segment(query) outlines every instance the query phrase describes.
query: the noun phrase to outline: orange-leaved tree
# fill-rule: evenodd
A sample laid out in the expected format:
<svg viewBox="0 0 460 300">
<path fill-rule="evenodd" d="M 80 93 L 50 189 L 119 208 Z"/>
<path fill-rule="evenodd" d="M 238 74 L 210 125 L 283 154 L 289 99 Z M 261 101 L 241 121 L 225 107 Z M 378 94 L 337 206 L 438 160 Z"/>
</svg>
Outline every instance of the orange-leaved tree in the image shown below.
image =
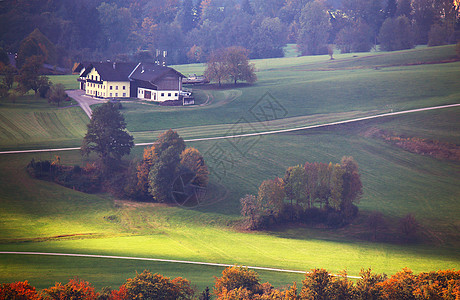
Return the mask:
<svg viewBox="0 0 460 300">
<path fill-rule="evenodd" d="M 233 266 L 225 269 L 222 273 L 222 277 L 216 277 L 215 280 L 214 292 L 218 299 L 228 299 L 229 293 L 233 294 L 246 295 L 250 295 L 254 294 L 259 293 L 261 289 L 259 281 L 259 276 L 256 272 L 244 267 L 237 266 Z M 229 292 L 233 290 L 239 290 L 234 292 Z"/>
<path fill-rule="evenodd" d="M 189 281 L 180 277 L 172 280 L 171 279 L 160 274 L 153 274 L 146 270 L 143 273 L 137 274 L 135 278 L 129 279 L 127 281 L 124 285 L 126 292 L 127 299 L 161 299 L 165 300 L 186 299 L 192 299 L 195 291 L 192 289 Z"/>
<path fill-rule="evenodd" d="M 23 282 L 6 283 L 0 285 L 0 299 L 4 299 L 31 300 L 39 299 L 39 296 L 36 290 L 36 288 L 30 285 L 27 280 Z"/>
<path fill-rule="evenodd" d="M 203 157 L 200 152 L 196 149 L 191 147 L 184 150 L 181 154 L 181 161 L 180 163 L 181 167 L 185 168 L 189 171 L 194 172 L 195 176 L 193 183 L 201 187 L 207 186 L 209 180 L 208 175 L 209 177 L 209 171 Z"/>
<path fill-rule="evenodd" d="M 137 181 L 138 179 L 137 186 L 141 192 L 143 196 L 147 196 L 148 194 L 149 182 L 148 178 L 150 170 L 152 166 L 157 159 L 157 155 L 155 151 L 155 145 L 153 145 L 144 149 L 143 159 L 139 164 L 137 168 Z"/>
<path fill-rule="evenodd" d="M 43 299 L 52 299 L 65 300 L 70 299 L 91 300 L 95 299 L 99 296 L 94 287 L 88 282 L 75 278 L 70 280 L 67 284 L 63 285 L 62 283 L 58 282 L 52 287 L 43 290 Z"/>
</svg>

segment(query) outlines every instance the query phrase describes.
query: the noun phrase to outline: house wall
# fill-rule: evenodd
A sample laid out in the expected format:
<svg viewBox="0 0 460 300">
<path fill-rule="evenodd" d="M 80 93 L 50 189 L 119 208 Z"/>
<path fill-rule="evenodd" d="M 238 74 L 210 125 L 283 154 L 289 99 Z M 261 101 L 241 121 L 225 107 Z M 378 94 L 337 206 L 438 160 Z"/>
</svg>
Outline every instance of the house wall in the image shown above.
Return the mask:
<svg viewBox="0 0 460 300">
<path fill-rule="evenodd" d="M 139 87 L 138 89 L 137 98 L 149 101 L 156 101 L 161 102 L 169 100 L 179 100 L 179 94 L 180 94 L 178 90 L 153 90 L 145 88 L 141 88 Z M 145 98 L 148 93 L 149 91 L 151 96 L 150 98 Z"/>
<path fill-rule="evenodd" d="M 106 84 L 106 91 L 107 97 L 111 98 L 114 97 L 122 98 L 126 98 L 130 97 L 130 83 L 129 81 L 123 82 L 107 81 Z"/>
<path fill-rule="evenodd" d="M 85 87 L 86 89 L 86 94 L 91 96 L 95 96 L 103 98 L 114 98 L 112 97 L 125 98 L 130 97 L 130 81 L 115 82 L 117 81 L 103 81 L 96 69 L 93 69 L 87 74 Z M 98 82 L 91 82 L 96 81 Z"/>
</svg>

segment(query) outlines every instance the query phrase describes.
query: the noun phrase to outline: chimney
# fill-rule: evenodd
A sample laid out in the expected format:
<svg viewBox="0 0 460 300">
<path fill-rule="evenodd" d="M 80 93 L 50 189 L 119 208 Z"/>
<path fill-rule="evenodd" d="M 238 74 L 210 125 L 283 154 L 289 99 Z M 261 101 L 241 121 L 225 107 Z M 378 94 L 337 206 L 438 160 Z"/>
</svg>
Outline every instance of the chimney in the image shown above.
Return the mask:
<svg viewBox="0 0 460 300">
<path fill-rule="evenodd" d="M 116 67 L 116 62 L 113 62 L 113 68 L 115 71 Z"/>
</svg>

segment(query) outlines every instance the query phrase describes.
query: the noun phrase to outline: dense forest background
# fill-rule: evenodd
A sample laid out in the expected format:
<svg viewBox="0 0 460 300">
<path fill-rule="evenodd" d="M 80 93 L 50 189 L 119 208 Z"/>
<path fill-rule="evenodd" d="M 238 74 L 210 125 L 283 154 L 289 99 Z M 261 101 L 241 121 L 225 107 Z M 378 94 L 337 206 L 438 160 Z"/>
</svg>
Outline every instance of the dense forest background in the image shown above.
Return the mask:
<svg viewBox="0 0 460 300">
<path fill-rule="evenodd" d="M 53 65 L 68 67 L 74 62 L 92 60 L 145 61 L 167 52 L 168 64 L 204 62 L 213 50 L 233 46 L 240 46 L 248 49 L 250 58 L 283 57 L 283 47 L 288 43 L 297 43 L 301 55 L 326 54 L 333 43 L 343 52 L 368 51 L 380 44 L 386 51 L 412 47 L 417 44 L 437 45 L 457 42 L 459 27 L 459 0 L 318 0 L 180 0 L 2 0 L 0 4 L 0 47 L 11 53 L 18 53 L 18 60 L 37 51 L 45 52 L 46 62 Z M 390 45 L 384 39 L 404 39 Z M 31 42 L 30 34 L 35 31 L 35 42 Z"/>
</svg>

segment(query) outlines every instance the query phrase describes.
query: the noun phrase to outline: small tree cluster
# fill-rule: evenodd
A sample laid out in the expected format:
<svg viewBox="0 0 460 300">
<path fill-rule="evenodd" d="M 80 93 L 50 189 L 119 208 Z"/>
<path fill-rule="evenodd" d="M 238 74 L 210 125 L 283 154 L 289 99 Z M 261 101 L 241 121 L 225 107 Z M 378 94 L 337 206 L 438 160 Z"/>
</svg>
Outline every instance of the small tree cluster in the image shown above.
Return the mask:
<svg viewBox="0 0 460 300">
<path fill-rule="evenodd" d="M 204 74 L 208 80 L 216 82 L 221 86 L 222 81 L 230 80 L 236 85 L 238 81 L 245 81 L 249 83 L 254 83 L 257 79 L 255 72 L 255 65 L 249 63 L 248 52 L 245 48 L 233 46 L 228 48 L 220 49 L 212 52 L 206 65 L 206 69 Z"/>
<path fill-rule="evenodd" d="M 137 171 L 137 188 L 141 196 L 146 199 L 152 199 L 158 202 L 171 202 L 171 191 L 174 180 L 182 174 L 193 174 L 190 184 L 194 186 L 203 187 L 207 186 L 209 172 L 202 155 L 196 148 L 189 148 L 185 149 L 185 142 L 176 132 L 170 129 L 159 136 L 157 140 L 152 146 L 145 149 L 142 161 L 138 164 Z"/>
<path fill-rule="evenodd" d="M 259 284 L 257 273 L 240 267 L 231 267 L 224 270 L 222 277 L 216 279 L 214 292 L 219 300 L 228 299 L 234 299 L 257 300 L 261 299 L 320 300 L 333 300 L 372 299 L 376 300 L 399 299 L 457 299 L 460 295 L 460 271 L 448 270 L 418 274 L 414 275 L 407 267 L 389 278 L 384 274 L 373 273 L 371 269 L 361 269 L 360 278 L 355 282 L 348 279 L 346 270 L 334 276 L 324 269 L 313 269 L 306 273 L 299 295 L 297 292 L 296 283 L 282 291 L 275 289 L 268 283 Z"/>
<path fill-rule="evenodd" d="M 343 157 L 340 164 L 308 163 L 288 168 L 283 179 L 277 178 L 270 180 L 266 180 L 260 185 L 257 197 L 248 195 L 240 200 L 242 207 L 242 215 L 246 217 L 247 225 L 249 229 L 263 228 L 275 223 L 286 221 L 324 222 L 333 227 L 345 224 L 351 220 L 357 213 L 356 205 L 362 194 L 362 185 L 357 165 L 352 157 Z"/>
</svg>

